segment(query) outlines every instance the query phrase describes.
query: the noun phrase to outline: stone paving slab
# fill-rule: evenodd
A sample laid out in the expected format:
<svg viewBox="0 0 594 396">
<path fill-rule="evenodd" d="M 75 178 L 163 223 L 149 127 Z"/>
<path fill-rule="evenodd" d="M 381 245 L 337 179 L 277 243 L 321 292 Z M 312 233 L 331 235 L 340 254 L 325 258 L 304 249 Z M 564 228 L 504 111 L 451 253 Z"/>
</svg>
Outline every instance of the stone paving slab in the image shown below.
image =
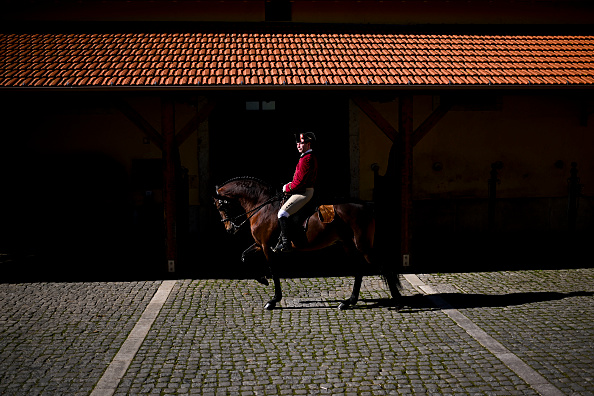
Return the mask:
<svg viewBox="0 0 594 396">
<path fill-rule="evenodd" d="M 251 280 L 177 280 L 117 389 L 115 394 L 222 394 L 237 395 L 272 394 L 351 394 L 355 395 L 420 394 L 531 395 L 539 394 L 412 286 L 403 280 L 404 309 L 396 310 L 377 303 L 389 295 L 379 276 L 364 279 L 360 303 L 354 310 L 338 311 L 338 301 L 350 295 L 352 277 L 282 279 L 285 298 L 276 311 L 265 311 L 262 307 L 274 292 L 272 286 L 265 287 Z M 89 395 L 147 306 L 161 282 L 116 282 L 0 284 L 0 395 L 68 394 Z M 451 274 L 419 274 L 419 278 L 437 290 L 438 294 L 566 394 L 593 395 L 593 345 L 594 269 L 548 271 L 521 271 Z"/>
</svg>

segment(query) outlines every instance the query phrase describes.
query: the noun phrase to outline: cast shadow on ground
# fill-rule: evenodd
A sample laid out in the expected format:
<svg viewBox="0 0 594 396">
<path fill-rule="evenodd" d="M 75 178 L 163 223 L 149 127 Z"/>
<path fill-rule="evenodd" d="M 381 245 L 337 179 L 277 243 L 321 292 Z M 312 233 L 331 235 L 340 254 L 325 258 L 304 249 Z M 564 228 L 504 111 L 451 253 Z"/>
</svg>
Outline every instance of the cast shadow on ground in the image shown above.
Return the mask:
<svg viewBox="0 0 594 396">
<path fill-rule="evenodd" d="M 429 297 L 433 296 L 446 301 L 452 308 L 457 309 L 490 308 L 519 306 L 527 304 L 560 300 L 573 297 L 594 297 L 594 292 L 579 291 L 566 293 L 556 292 L 522 292 L 498 295 L 480 294 L 440 293 L 429 295 L 418 294 L 411 296 L 403 296 L 398 306 L 394 307 L 389 299 L 361 299 L 358 304 L 348 309 L 359 310 L 386 308 L 404 313 L 411 313 L 423 311 L 434 311 L 444 309 L 437 306 Z M 304 300 L 299 302 L 300 306 L 292 307 L 282 307 L 282 309 L 324 309 L 336 307 L 340 304 L 341 300 Z"/>
</svg>

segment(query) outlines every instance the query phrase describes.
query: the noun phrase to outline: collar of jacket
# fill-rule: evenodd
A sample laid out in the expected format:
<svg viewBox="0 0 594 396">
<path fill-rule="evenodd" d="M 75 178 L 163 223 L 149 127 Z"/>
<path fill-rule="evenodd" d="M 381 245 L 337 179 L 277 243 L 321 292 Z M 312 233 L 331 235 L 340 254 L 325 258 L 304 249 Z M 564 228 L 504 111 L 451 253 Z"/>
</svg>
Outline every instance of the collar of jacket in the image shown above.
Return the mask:
<svg viewBox="0 0 594 396">
<path fill-rule="evenodd" d="M 312 151 L 312 149 L 307 150 L 304 154 L 303 152 L 300 156 L 300 158 L 301 158 L 305 156 L 307 154 L 311 153 Z"/>
</svg>

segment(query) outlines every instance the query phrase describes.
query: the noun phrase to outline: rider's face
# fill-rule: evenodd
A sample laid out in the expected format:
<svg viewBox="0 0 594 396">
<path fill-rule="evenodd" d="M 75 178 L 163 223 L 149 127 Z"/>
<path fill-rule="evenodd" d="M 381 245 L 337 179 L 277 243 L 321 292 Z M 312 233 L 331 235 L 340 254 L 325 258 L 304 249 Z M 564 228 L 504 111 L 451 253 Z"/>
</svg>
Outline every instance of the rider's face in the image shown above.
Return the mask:
<svg viewBox="0 0 594 396">
<path fill-rule="evenodd" d="M 299 153 L 303 153 L 310 149 L 311 143 L 309 142 L 305 143 L 297 142 L 297 151 L 298 149 Z"/>
</svg>

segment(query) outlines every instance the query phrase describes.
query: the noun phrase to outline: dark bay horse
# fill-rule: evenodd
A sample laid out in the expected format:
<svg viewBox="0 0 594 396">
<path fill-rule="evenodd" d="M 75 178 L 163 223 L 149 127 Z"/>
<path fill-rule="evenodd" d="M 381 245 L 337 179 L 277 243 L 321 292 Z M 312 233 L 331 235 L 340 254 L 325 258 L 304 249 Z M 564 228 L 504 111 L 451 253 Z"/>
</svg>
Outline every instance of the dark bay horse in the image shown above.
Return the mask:
<svg viewBox="0 0 594 396">
<path fill-rule="evenodd" d="M 256 248 L 262 250 L 269 265 L 275 289 L 275 297 L 266 303 L 265 308 L 271 311 L 282 298 L 280 280 L 275 267 L 282 259 L 283 254 L 277 254 L 272 251 L 278 240 L 279 228 L 277 216 L 282 195 L 277 193 L 270 185 L 258 179 L 247 177 L 237 177 L 217 186 L 214 201 L 227 231 L 235 234 L 243 224 L 249 224 Z M 321 249 L 340 242 L 348 255 L 360 261 L 362 265 L 374 265 L 374 248 L 375 221 L 372 209 L 366 205 L 353 203 L 334 204 L 335 215 L 334 220 L 325 224 L 316 213 L 309 218 L 306 234 L 308 243 L 296 250 L 309 251 Z M 386 265 L 379 268 L 392 296 L 391 303 L 395 304 L 400 295 L 399 290 L 400 285 L 397 273 L 388 269 Z M 357 303 L 363 276 L 363 268 L 356 270 L 353 290 L 350 297 L 340 303 L 339 308 L 344 310 Z"/>
</svg>

